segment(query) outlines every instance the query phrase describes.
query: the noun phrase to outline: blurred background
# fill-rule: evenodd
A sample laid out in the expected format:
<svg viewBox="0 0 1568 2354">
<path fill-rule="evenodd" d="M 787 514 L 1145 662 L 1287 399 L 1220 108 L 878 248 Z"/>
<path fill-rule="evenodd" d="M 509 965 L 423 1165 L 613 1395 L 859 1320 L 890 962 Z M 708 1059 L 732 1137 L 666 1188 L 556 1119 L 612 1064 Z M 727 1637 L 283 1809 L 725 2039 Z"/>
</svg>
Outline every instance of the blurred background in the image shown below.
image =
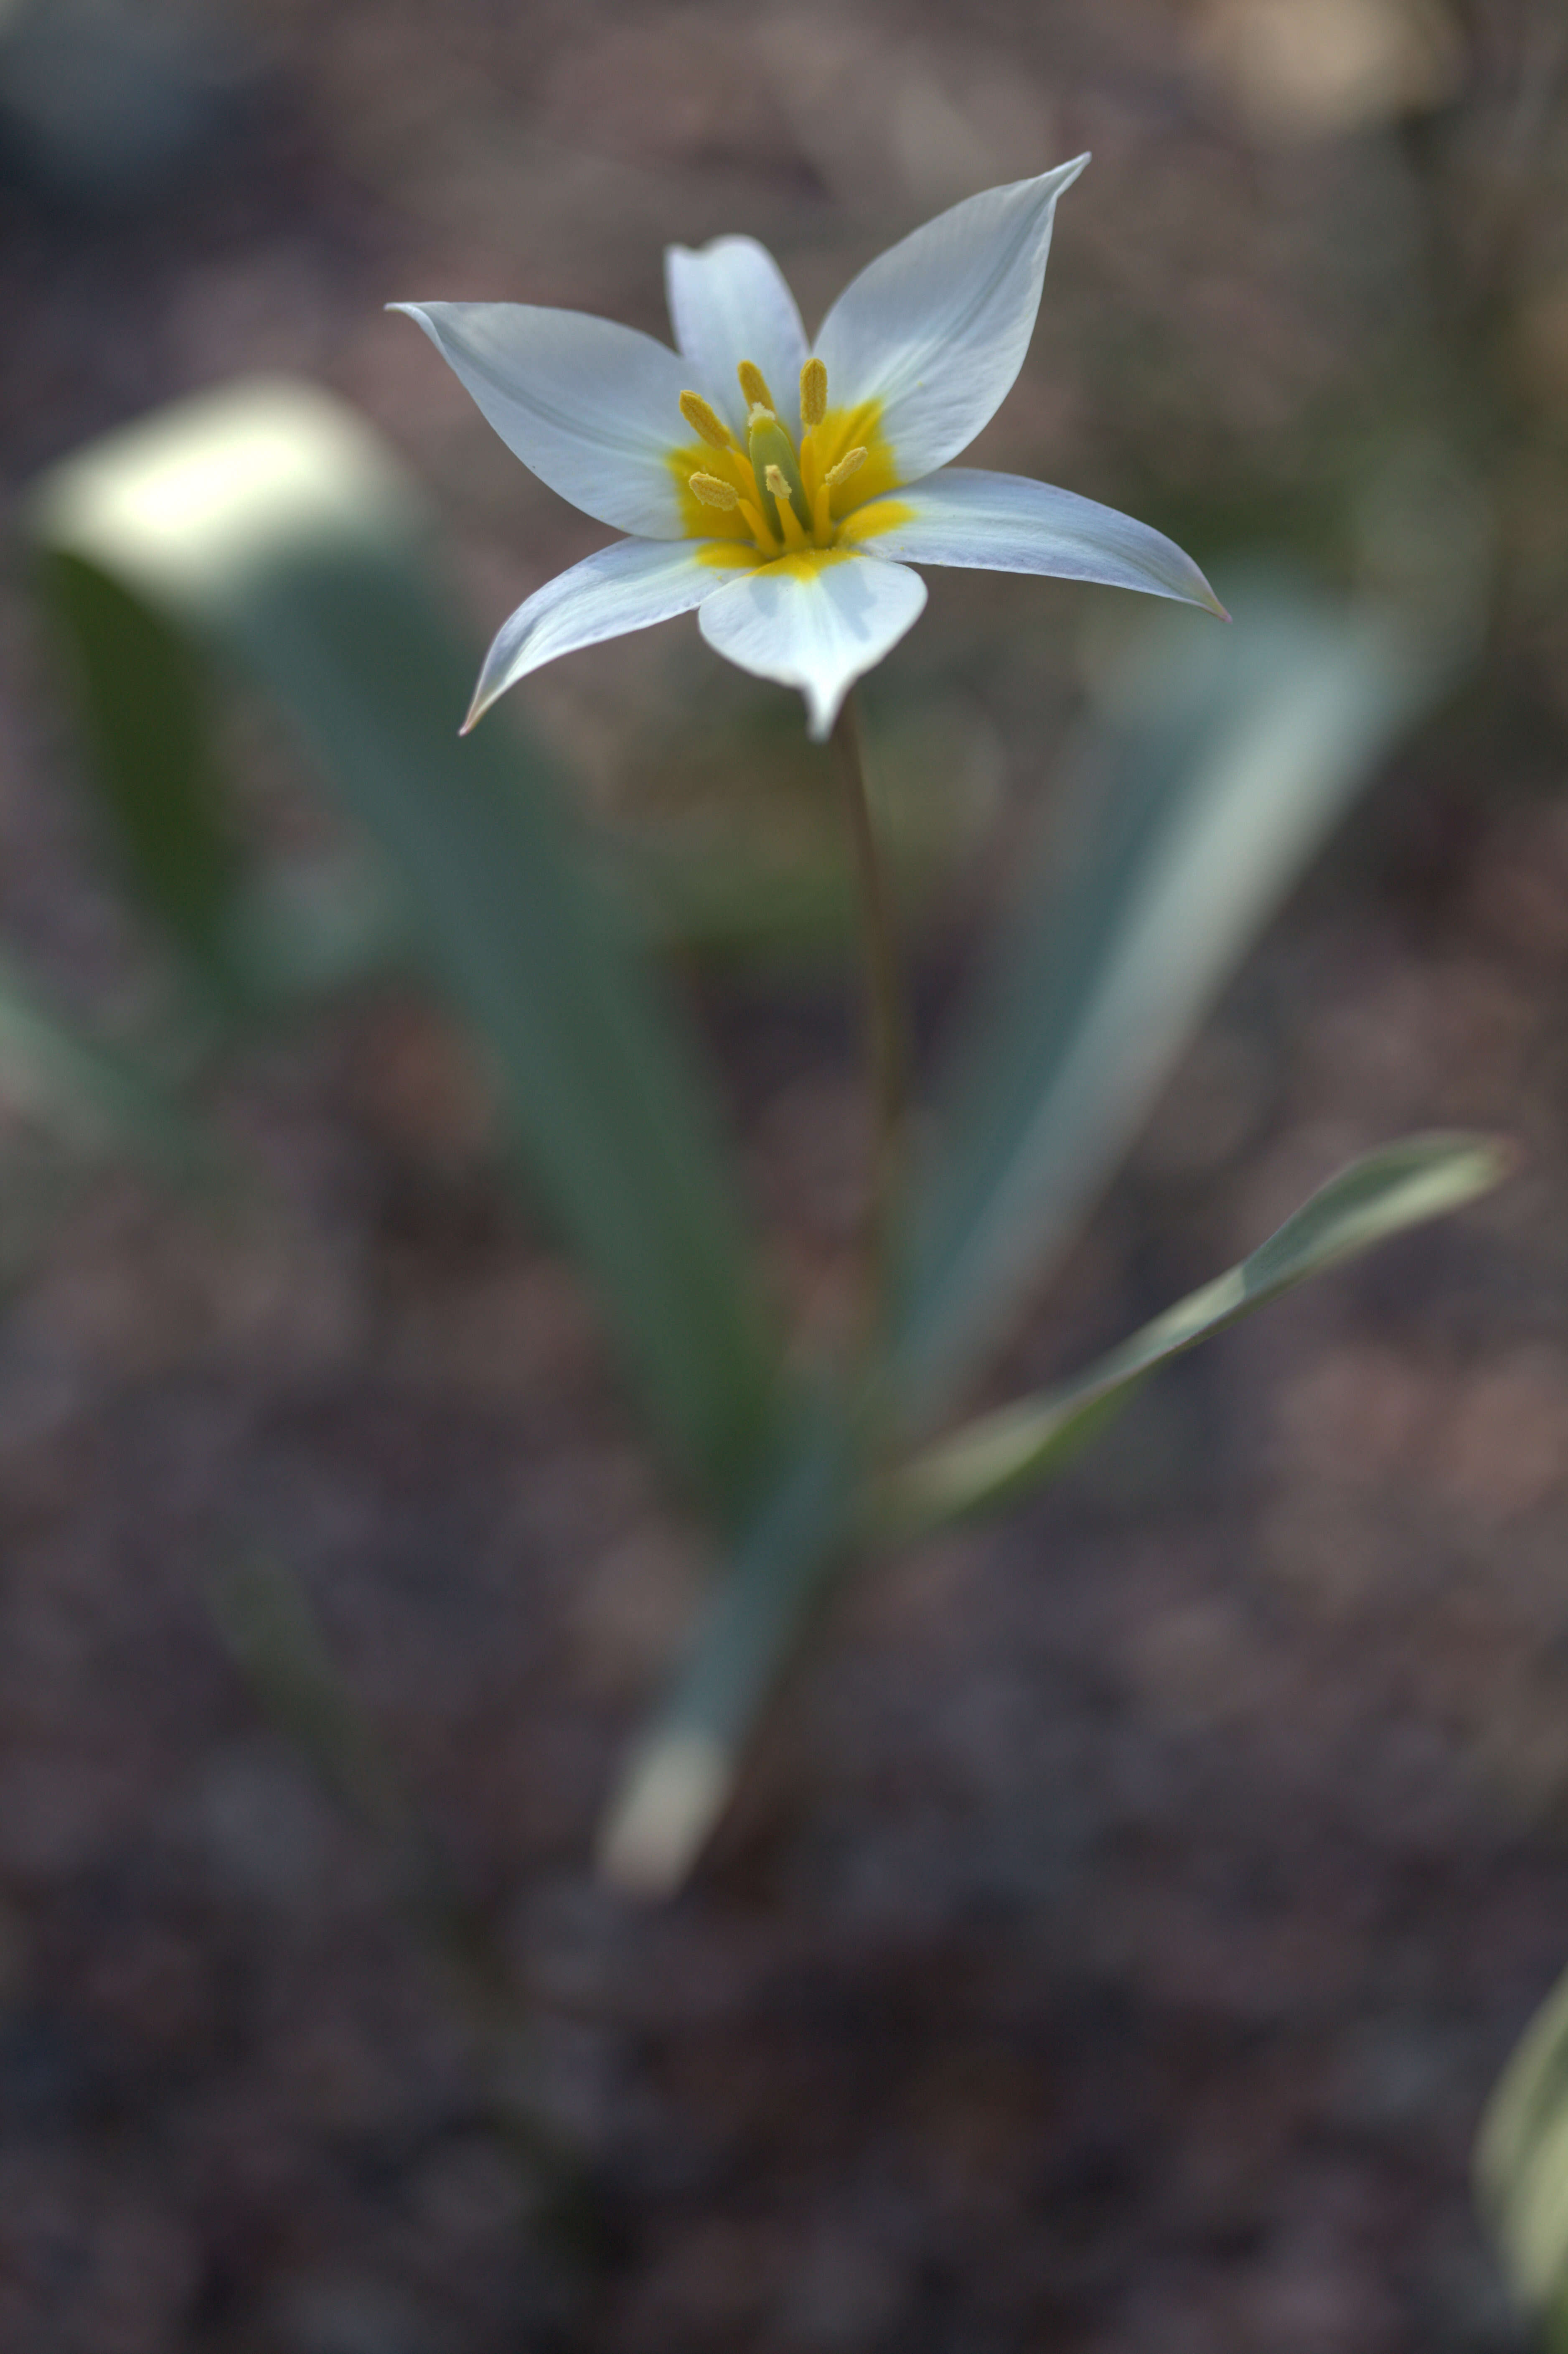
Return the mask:
<svg viewBox="0 0 1568 2354">
<path fill-rule="evenodd" d="M 1261 2350 L 1502 2349 L 1518 2338 L 1469 2207 L 1468 2151 L 1485 2091 L 1568 1952 L 1568 18 L 1558 0 L 984 0 L 734 7 L 605 0 L 6 0 L 0 7 L 0 461 L 12 525 L 0 600 L 0 938 L 73 1021 L 127 1034 L 168 991 L 168 949 L 122 886 L 30 588 L 22 524 L 30 483 L 93 438 L 188 393 L 260 372 L 307 377 L 357 408 L 423 482 L 475 656 L 507 610 L 605 536 L 512 461 L 392 299 L 512 299 L 599 312 L 662 334 L 662 247 L 744 229 L 779 254 L 811 325 L 854 268 L 949 201 L 1091 148 L 1094 165 L 1062 207 L 1035 345 L 977 461 L 1062 482 L 1170 530 L 1236 608 L 1260 559 L 1327 595 L 1392 600 L 1448 650 L 1442 688 L 1228 991 L 1074 1256 L 1020 1329 L 995 1394 L 1061 1371 L 1234 1260 L 1345 1159 L 1408 1128 L 1478 1124 L 1520 1139 L 1522 1172 L 1495 1200 L 1326 1282 L 1167 1373 L 1062 1489 L 997 1532 L 927 1545 L 859 1585 L 797 1681 L 697 1886 L 662 1913 L 623 1906 L 590 1873 L 594 1815 L 698 1586 L 704 1542 L 649 1452 L 582 1292 L 502 1177 L 479 1065 L 420 989 L 369 987 L 210 1058 L 201 1100 L 249 1187 L 220 1216 L 119 1165 L 60 1178 L 19 1084 L 0 1118 L 0 2343 L 67 2354 L 485 2354 L 491 2348 Z M 864 1190 L 859 1044 L 833 918 L 837 822 L 794 700 L 720 665 L 686 620 L 547 668 L 516 695 L 607 843 L 696 875 L 674 962 L 713 1047 L 776 1286 L 804 1334 L 841 1320 Z M 1112 591 L 948 573 L 868 694 L 879 779 L 905 857 L 923 1034 L 933 1034 L 1094 687 L 1143 615 Z M 571 2252 L 476 2094 L 471 2050 L 373 1845 L 321 1792 L 237 1671 L 210 1607 L 214 1577 L 259 1548 L 297 1579 L 527 1997 L 531 2099 L 589 2158 L 594 2232 Z M 330 857 L 356 852 L 263 700 L 237 694 L 218 718 L 248 841 Z M 763 844 L 753 923 L 729 885 Z"/>
</svg>

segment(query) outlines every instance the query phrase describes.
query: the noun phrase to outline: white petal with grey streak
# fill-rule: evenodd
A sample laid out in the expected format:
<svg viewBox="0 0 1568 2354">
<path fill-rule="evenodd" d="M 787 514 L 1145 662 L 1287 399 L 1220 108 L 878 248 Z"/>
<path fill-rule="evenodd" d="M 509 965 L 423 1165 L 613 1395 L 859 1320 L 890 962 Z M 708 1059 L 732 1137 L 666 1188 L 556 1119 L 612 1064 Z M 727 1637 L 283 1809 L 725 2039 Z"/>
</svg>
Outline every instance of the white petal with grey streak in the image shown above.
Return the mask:
<svg viewBox="0 0 1568 2354">
<path fill-rule="evenodd" d="M 843 540 L 863 542 L 881 559 L 1037 574 L 1111 585 L 1197 604 L 1224 618 L 1224 610 L 1198 567 L 1175 543 L 1155 529 L 1097 502 L 1033 480 L 974 469 L 949 468 L 854 511 L 840 528 Z"/>
<path fill-rule="evenodd" d="M 542 480 L 585 512 L 613 527 L 660 540 L 679 538 L 684 532 L 678 487 L 668 461 L 671 449 L 690 437 L 679 413 L 679 396 L 690 380 L 686 362 L 654 339 L 620 323 L 569 311 L 507 303 L 395 303 L 420 324 L 506 445 Z"/>
<path fill-rule="evenodd" d="M 814 347 L 827 366 L 831 406 L 853 408 L 872 400 L 884 405 L 877 429 L 893 448 L 900 481 L 916 481 L 959 455 L 993 415 L 1018 374 L 1035 323 L 1057 199 L 1089 161 L 1085 154 L 1044 175 L 984 192 L 955 206 L 881 255 L 858 275 L 829 311 Z"/>
<path fill-rule="evenodd" d="M 838 549 L 821 556 L 781 559 L 728 584 L 703 603 L 698 626 L 714 649 L 753 674 L 799 688 L 807 698 L 810 734 L 818 741 L 829 735 L 845 695 L 856 679 L 875 665 L 909 629 L 926 604 L 927 589 L 919 576 L 905 567 Z"/>
<path fill-rule="evenodd" d="M 496 698 L 518 680 L 562 654 L 652 625 L 692 610 L 747 567 L 746 559 L 717 564 L 705 553 L 714 543 L 625 539 L 596 553 L 541 587 L 504 621 L 485 659 L 464 729 L 471 726 Z"/>
<path fill-rule="evenodd" d="M 736 372 L 739 361 L 749 359 L 759 367 L 791 431 L 799 420 L 799 377 L 808 353 L 807 339 L 795 301 L 773 257 L 755 239 L 728 235 L 695 250 L 674 245 L 664 255 L 667 298 L 677 346 L 693 369 L 695 388 L 711 400 L 745 446 L 747 404 L 740 392 Z"/>
</svg>

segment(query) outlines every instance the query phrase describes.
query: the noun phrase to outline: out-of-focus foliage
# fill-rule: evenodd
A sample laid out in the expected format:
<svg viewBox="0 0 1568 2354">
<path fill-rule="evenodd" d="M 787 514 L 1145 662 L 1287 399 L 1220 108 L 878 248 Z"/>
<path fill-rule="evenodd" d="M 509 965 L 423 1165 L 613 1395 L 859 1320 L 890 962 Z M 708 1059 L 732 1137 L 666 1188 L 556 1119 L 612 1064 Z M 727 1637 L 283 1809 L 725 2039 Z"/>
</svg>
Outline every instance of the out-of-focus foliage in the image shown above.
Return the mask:
<svg viewBox="0 0 1568 2354">
<path fill-rule="evenodd" d="M 746 228 L 822 296 L 938 205 L 1092 145 L 1051 301 L 992 461 L 1068 483 L 1158 522 L 1213 566 L 1234 633 L 1192 627 L 1192 661 L 1230 661 L 1254 612 L 1235 559 L 1256 551 L 1314 584 L 1323 644 L 1372 608 L 1435 663 L 1428 714 L 1393 721 L 1375 805 L 1252 969 L 1086 1243 L 1061 1254 L 1120 1141 L 1059 1232 L 1020 1221 L 1017 1286 L 976 1299 L 915 1459 L 876 1451 L 841 1389 L 792 1400 L 773 1478 L 714 1549 L 724 1570 L 682 1681 L 637 1749 L 609 1842 L 627 1877 L 672 1883 L 721 1806 L 767 1690 L 854 1553 L 873 1494 L 1083 1437 L 1073 1380 L 954 1432 L 955 1382 L 1055 1258 L 1050 1325 L 1029 1313 L 989 1405 L 1098 1355 L 1294 1201 L 1294 1175 L 1409 1127 L 1517 1125 L 1524 1181 L 1454 1243 L 1418 1238 L 1149 1386 L 1133 1426 L 1046 1511 L 982 1547 L 939 1539 L 879 1587 L 797 1722 L 845 1734 L 803 1822 L 765 1773 L 726 1869 L 653 1944 L 563 1882 L 626 1696 L 691 1605 L 691 1526 L 674 1529 L 664 1580 L 638 1581 L 664 1522 L 561 1320 L 570 1293 L 453 1179 L 449 1111 L 398 1089 L 410 1033 L 445 1073 L 450 1042 L 399 1001 L 441 969 L 408 892 L 325 760 L 303 790 L 233 649 L 90 557 L 78 610 L 119 604 L 126 626 L 85 646 L 71 630 L 103 813 L 165 953 L 87 889 L 31 641 L 9 607 L 0 766 L 8 846 L 0 981 L 0 1283 L 27 1279 L 7 1328 L 6 2292 L 47 2336 L 514 2344 L 551 2327 L 516 2235 L 311 1838 L 259 1910 L 233 1690 L 183 1642 L 191 1563 L 258 1517 L 323 1609 L 259 1575 L 227 1592 L 227 1632 L 256 1686 L 326 1778 L 371 1818 L 397 1882 L 408 1816 L 351 1697 L 416 1732 L 410 1797 L 462 1815 L 460 1877 L 495 1899 L 514 1983 L 613 2185 L 617 2257 L 591 2284 L 635 2341 L 962 2337 L 1513 2344 L 1453 2184 L 1479 2077 L 1562 1955 L 1563 728 L 1568 727 L 1568 10 L 1561 0 L 929 0 L 494 7 L 487 0 L 0 0 L 0 235 L 12 482 L 193 385 L 311 375 L 367 406 L 438 483 L 460 594 L 486 620 L 586 549 L 557 504 L 404 367 L 378 305 L 461 278 L 463 292 L 621 313 L 660 247 Z M 694 629 L 543 673 L 525 696 L 639 960 L 650 942 L 797 962 L 726 992 L 721 1036 L 800 1324 L 830 1331 L 856 1214 L 840 1009 L 800 949 L 840 954 L 851 913 L 836 810 L 785 701 L 705 663 Z M 935 581 L 918 646 L 873 685 L 866 715 L 921 1011 L 947 1008 L 994 877 L 1042 817 L 1048 855 L 1022 869 L 1043 913 L 1086 869 L 1135 712 L 1078 726 L 1127 600 Z M 301 1202 L 304 1332 L 191 1321 L 186 1200 L 158 1271 L 115 1222 L 147 1213 L 121 1162 L 201 1170 L 221 1120 Z M 1564 2053 L 1560 1993 L 1511 2067 L 1490 2114 L 1482 2200 L 1521 2307 L 1564 2342 Z M 895 2214 L 853 2196 L 857 2152 L 901 2190 Z M 196 1279 L 241 1288 L 247 1235 Z M 397 1002 L 314 1017 L 390 976 Z"/>
<path fill-rule="evenodd" d="M 930 1166 L 914 1215 L 906 1294 L 894 1343 L 902 1408 L 916 1420 L 941 1408 L 1015 1307 L 1020 1289 L 1047 1271 L 1115 1165 L 1171 1066 L 1261 924 L 1402 727 L 1430 702 L 1444 675 L 1418 638 L 1385 610 L 1348 609 L 1256 578 L 1229 589 L 1239 620 L 1224 632 L 1171 631 L 1160 616 L 1107 681 L 1098 721 L 1077 749 L 1066 852 L 1032 877 L 948 1058 Z"/>
<path fill-rule="evenodd" d="M 1024 1399 L 959 1431 L 894 1476 L 884 1507 L 892 1534 L 907 1534 L 1003 1506 L 1054 1476 L 1132 1397 L 1153 1370 L 1317 1274 L 1411 1226 L 1457 1209 L 1499 1183 L 1509 1158 L 1501 1148 L 1470 1137 L 1430 1136 L 1411 1139 L 1362 1158 L 1321 1190 L 1245 1261 L 1168 1310 L 1079 1375 L 1043 1396 Z"/>
<path fill-rule="evenodd" d="M 139 1060 L 121 1046 L 90 1037 L 44 1002 L 37 990 L 8 963 L 0 960 L 0 1093 L 7 1106 L 52 1133 L 63 1147 L 90 1159 L 101 1154 L 130 1154 L 165 1177 L 190 1178 L 213 1166 L 213 1150 L 174 1097 Z"/>
<path fill-rule="evenodd" d="M 306 388 L 273 385 L 220 393 L 109 440 L 57 472 L 36 508 L 45 594 L 75 657 L 108 801 L 135 879 L 221 986 L 233 977 L 230 941 L 245 914 L 200 738 L 193 658 L 169 633 L 247 667 L 293 720 L 340 799 L 387 857 L 428 962 L 489 1053 L 510 1127 L 549 1216 L 589 1270 L 657 1426 L 683 1467 L 727 1511 L 747 1489 L 768 1447 L 776 1367 L 711 1107 L 676 1021 L 571 835 L 539 751 L 499 726 L 460 741 L 451 726 L 468 662 L 447 631 L 418 552 L 418 513 L 389 459 L 348 413 Z M 154 754 L 165 733 L 176 756 L 165 772 Z"/>
<path fill-rule="evenodd" d="M 1563 1980 L 1533 2020 L 1494 2092 L 1483 2122 L 1477 2152 L 1477 2181 L 1482 2210 L 1490 2226 L 1511 2288 L 1520 2306 L 1539 2323 L 1547 2343 L 1556 2349 L 1568 2342 L 1568 1979 Z"/>
<path fill-rule="evenodd" d="M 1071 1237 L 1218 989 L 1387 747 L 1446 684 L 1452 640 L 1424 641 L 1384 612 L 1344 611 L 1301 591 L 1256 584 L 1236 625 L 1195 642 L 1159 618 L 1107 682 L 1109 708 L 1082 743 L 1060 823 L 1078 853 L 1035 878 L 950 1061 L 949 1092 L 908 1210 L 911 1241 L 875 1412 L 906 1429 L 949 1411 L 964 1375 Z M 851 1533 L 858 1490 L 842 1474 L 842 1414 L 804 1445 L 702 1621 L 660 1716 L 632 1760 L 609 1819 L 606 1850 L 624 1878 L 657 1887 L 681 1878 L 726 1797 L 756 1712 Z"/>
<path fill-rule="evenodd" d="M 465 740 L 452 733 L 469 665 L 432 598 L 414 502 L 366 428 L 319 393 L 279 384 L 213 394 L 101 443 L 55 471 L 35 502 L 40 581 L 78 681 L 90 749 L 126 868 L 214 1007 L 256 1016 L 401 940 L 418 956 L 484 1047 L 534 1190 L 597 1288 L 653 1426 L 734 1535 L 735 1552 L 609 1815 L 603 1850 L 619 1875 L 645 1888 L 678 1882 L 723 1807 L 754 1723 L 823 1584 L 875 1521 L 868 1497 L 907 1431 L 932 1424 L 1082 1218 L 1221 983 L 1386 748 L 1448 681 L 1460 638 L 1286 587 L 1241 582 L 1242 621 L 1198 639 L 1159 626 L 1124 658 L 1075 762 L 1062 824 L 1075 852 L 1031 890 L 959 1037 L 930 1152 L 916 1170 L 892 1315 L 868 1363 L 820 1368 L 805 1393 L 783 1370 L 699 1059 L 635 941 L 642 920 L 570 826 L 538 749 L 495 721 Z M 203 708 L 210 661 L 238 664 L 282 706 L 393 881 L 389 915 L 372 886 L 339 923 L 289 925 L 300 875 L 248 871 L 209 747 Z M 1220 1290 L 1189 1306 L 1180 1341 L 1140 1335 L 1118 1371 L 1132 1381 L 1266 1289 L 1494 1182 L 1496 1159 L 1459 1140 L 1361 1170 Z M 991 1455 L 983 1430 L 912 1479 L 927 1522 L 972 1509 Z M 1046 1438 L 1012 1461 L 1007 1486 L 1047 1476 L 1067 1451 Z M 1096 1413 L 1117 1384 L 1116 1364 L 1085 1376 Z"/>
</svg>

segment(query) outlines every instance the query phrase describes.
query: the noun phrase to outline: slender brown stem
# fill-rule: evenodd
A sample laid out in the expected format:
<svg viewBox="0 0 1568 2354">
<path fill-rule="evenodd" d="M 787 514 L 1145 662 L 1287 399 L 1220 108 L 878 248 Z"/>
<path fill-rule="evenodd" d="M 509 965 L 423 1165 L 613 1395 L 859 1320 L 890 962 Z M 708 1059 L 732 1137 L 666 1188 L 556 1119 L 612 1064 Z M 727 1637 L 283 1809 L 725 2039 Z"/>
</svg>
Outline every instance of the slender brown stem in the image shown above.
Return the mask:
<svg viewBox="0 0 1568 2354">
<path fill-rule="evenodd" d="M 896 1242 L 907 1109 L 909 1060 L 902 978 L 892 895 L 876 839 L 865 779 L 860 717 L 853 691 L 844 705 L 832 738 L 837 749 L 853 852 L 864 970 L 867 1037 L 874 1114 L 873 1181 L 868 1225 L 869 1323 L 874 1331 L 885 1310 Z"/>
</svg>

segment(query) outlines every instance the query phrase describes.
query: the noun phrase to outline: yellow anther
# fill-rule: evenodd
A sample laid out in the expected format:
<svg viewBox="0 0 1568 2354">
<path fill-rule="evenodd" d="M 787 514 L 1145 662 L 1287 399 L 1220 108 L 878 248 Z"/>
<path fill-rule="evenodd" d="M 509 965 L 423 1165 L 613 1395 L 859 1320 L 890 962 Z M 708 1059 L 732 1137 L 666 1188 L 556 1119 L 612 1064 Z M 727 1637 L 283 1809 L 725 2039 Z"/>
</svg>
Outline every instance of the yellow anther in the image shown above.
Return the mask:
<svg viewBox="0 0 1568 2354">
<path fill-rule="evenodd" d="M 759 368 L 750 360 L 742 360 L 737 366 L 737 376 L 741 390 L 750 407 L 761 406 L 776 414 L 776 404 Z"/>
<path fill-rule="evenodd" d="M 813 356 L 804 364 L 800 373 L 800 387 L 802 425 L 809 430 L 821 423 L 826 414 L 827 398 L 827 373 L 823 360 Z"/>
<path fill-rule="evenodd" d="M 700 394 L 688 390 L 681 394 L 679 401 L 680 411 L 686 422 L 702 440 L 716 451 L 735 448 L 733 436 L 709 403 Z"/>
<path fill-rule="evenodd" d="M 847 451 L 823 476 L 824 485 L 831 490 L 836 489 L 852 477 L 866 461 L 868 453 L 866 447 L 857 446 Z"/>
<path fill-rule="evenodd" d="M 697 471 L 689 477 L 689 486 L 694 495 L 704 504 L 725 511 L 735 511 L 740 504 L 739 494 L 734 486 L 711 474 Z"/>
</svg>

